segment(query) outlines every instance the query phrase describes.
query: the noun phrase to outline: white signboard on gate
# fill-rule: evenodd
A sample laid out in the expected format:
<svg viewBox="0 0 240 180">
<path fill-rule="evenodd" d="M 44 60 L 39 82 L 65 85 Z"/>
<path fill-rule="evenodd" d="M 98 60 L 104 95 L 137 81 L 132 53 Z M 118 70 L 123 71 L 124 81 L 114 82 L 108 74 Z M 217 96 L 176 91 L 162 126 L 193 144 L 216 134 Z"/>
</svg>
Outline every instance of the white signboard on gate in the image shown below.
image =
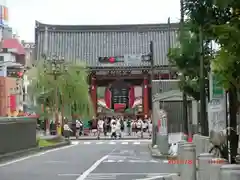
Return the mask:
<svg viewBox="0 0 240 180">
<path fill-rule="evenodd" d="M 141 54 L 134 54 L 136 55 L 131 54 L 129 55 L 124 55 L 124 62 L 128 64 L 129 65 L 139 65 L 142 59 L 142 58 Z"/>
</svg>

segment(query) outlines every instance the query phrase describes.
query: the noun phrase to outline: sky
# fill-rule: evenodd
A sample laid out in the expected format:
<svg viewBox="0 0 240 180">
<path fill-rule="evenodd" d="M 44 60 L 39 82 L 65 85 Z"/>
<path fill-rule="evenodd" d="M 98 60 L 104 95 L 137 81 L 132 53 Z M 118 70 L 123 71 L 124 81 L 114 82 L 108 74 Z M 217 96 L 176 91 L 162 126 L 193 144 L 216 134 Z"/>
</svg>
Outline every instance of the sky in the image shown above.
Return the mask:
<svg viewBox="0 0 240 180">
<path fill-rule="evenodd" d="M 179 21 L 180 13 L 180 0 L 108 0 L 0 0 L 0 4 L 5 5 L 9 8 L 9 24 L 22 40 L 30 42 L 34 42 L 34 26 L 36 20 L 43 23 L 67 25 L 90 25 L 113 24 L 133 24 L 156 23 L 166 23 L 169 16 L 172 22 L 176 22 Z"/>
</svg>

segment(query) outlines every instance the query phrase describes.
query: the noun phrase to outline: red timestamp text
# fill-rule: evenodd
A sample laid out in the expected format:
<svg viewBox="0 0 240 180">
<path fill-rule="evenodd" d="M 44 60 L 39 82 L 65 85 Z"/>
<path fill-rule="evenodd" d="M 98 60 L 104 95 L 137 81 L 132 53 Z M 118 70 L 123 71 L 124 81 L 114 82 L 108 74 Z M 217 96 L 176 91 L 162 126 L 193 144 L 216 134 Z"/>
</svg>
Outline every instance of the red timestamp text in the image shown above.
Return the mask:
<svg viewBox="0 0 240 180">
<path fill-rule="evenodd" d="M 168 160 L 168 164 L 193 164 L 193 160 Z"/>
</svg>

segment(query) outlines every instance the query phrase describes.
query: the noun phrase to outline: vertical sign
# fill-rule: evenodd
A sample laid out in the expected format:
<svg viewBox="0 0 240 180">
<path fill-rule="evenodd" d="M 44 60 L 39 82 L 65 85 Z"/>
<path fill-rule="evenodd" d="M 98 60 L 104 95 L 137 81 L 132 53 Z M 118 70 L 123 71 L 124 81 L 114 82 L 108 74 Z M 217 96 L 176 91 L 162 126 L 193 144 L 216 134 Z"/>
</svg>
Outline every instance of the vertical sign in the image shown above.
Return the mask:
<svg viewBox="0 0 240 180">
<path fill-rule="evenodd" d="M 223 98 L 224 96 L 224 90 L 220 83 L 219 82 L 219 78 L 218 80 L 217 76 L 212 73 L 211 72 L 209 76 L 210 90 L 210 99 Z"/>
<path fill-rule="evenodd" d="M 208 119 L 209 129 L 209 133 L 214 132 L 219 132 L 225 129 L 226 127 L 226 112 L 227 114 L 226 105 L 226 94 L 224 90 L 224 89 L 219 82 L 219 80 L 216 75 L 215 75 L 211 72 L 209 75 L 209 79 L 210 97 L 210 101 L 208 104 Z"/>
</svg>

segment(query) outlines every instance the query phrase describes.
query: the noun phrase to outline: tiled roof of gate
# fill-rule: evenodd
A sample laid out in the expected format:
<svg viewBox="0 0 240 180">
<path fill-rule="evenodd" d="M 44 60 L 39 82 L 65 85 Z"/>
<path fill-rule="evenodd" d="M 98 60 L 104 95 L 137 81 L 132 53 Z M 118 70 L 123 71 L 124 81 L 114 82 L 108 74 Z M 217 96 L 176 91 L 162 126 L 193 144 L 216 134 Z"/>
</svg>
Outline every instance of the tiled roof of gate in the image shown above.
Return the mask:
<svg viewBox="0 0 240 180">
<path fill-rule="evenodd" d="M 49 28 L 50 31 L 51 29 L 57 31 L 57 30 L 62 31 L 69 31 L 67 30 L 75 31 L 73 30 L 82 31 L 87 31 L 91 32 L 96 31 L 135 31 L 133 32 L 140 31 L 160 30 L 161 30 L 170 28 L 168 23 L 154 24 L 129 24 L 109 25 L 65 25 L 45 24 L 38 21 L 36 21 L 36 27 L 39 29 L 45 29 L 45 27 Z M 179 23 L 170 23 L 171 29 L 175 29 L 179 28 Z"/>
</svg>

